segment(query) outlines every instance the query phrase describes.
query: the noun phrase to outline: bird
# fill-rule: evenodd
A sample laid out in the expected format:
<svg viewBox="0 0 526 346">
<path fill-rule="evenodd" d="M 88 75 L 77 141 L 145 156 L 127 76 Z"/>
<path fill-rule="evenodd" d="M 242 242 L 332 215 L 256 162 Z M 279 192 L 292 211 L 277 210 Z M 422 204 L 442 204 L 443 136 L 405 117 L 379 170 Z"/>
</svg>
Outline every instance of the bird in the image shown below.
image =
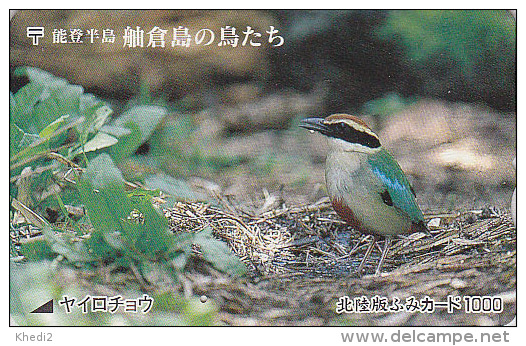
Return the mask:
<svg viewBox="0 0 526 346">
<path fill-rule="evenodd" d="M 313 132 L 318 132 L 328 138 L 329 150 L 325 165 L 325 174 L 327 190 L 333 209 L 350 227 L 364 234 L 372 235 L 372 240 L 355 273 L 361 275 L 365 264 L 373 249 L 376 242 L 385 237 L 385 244 L 375 272 L 376 277 L 381 274 L 381 268 L 391 246 L 392 238 L 398 235 L 420 232 L 428 233 L 423 214 L 416 201 L 416 194 L 404 172 L 390 153 L 382 147 L 378 135 L 359 117 L 347 114 L 333 114 L 325 118 L 316 117 L 302 119 L 299 126 Z"/>
</svg>

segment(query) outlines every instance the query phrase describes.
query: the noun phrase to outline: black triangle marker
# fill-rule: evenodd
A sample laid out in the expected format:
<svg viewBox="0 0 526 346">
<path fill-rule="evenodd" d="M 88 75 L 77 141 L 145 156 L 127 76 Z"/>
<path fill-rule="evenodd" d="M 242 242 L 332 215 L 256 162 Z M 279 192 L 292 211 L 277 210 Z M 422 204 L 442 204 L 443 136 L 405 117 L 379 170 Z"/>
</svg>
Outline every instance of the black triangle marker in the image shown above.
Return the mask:
<svg viewBox="0 0 526 346">
<path fill-rule="evenodd" d="M 31 312 L 32 313 L 53 313 L 53 299 L 51 299 L 51 300 L 40 306 Z"/>
</svg>

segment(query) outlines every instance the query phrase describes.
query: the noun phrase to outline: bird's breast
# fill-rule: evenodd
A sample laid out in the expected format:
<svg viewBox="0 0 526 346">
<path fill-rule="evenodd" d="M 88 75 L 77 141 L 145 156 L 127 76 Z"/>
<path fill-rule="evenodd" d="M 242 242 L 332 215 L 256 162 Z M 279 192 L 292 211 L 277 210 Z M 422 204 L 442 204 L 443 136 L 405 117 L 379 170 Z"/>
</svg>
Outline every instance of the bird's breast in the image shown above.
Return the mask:
<svg viewBox="0 0 526 346">
<path fill-rule="evenodd" d="M 374 175 L 370 166 L 367 161 L 367 155 L 362 153 L 333 152 L 328 155 L 326 165 L 326 180 L 328 193 L 334 209 L 342 219 L 352 227 L 361 232 L 386 236 L 392 236 L 398 234 L 410 232 L 412 227 L 410 219 L 393 206 L 386 204 L 382 198 L 382 193 L 385 188 L 380 179 Z"/>
</svg>

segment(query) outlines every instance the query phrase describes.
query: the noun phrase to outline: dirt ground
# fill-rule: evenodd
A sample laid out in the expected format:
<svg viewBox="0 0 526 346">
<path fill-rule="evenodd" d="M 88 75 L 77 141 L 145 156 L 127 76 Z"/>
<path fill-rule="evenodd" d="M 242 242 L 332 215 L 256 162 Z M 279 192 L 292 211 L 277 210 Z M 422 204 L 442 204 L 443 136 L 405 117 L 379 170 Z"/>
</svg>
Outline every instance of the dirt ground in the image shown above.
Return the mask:
<svg viewBox="0 0 526 346">
<path fill-rule="evenodd" d="M 464 326 L 502 325 L 511 322 L 516 312 L 516 231 L 508 215 L 494 210 L 481 210 L 458 215 L 440 215 L 441 226 L 434 229 L 431 236 L 418 233 L 395 242 L 379 278 L 373 275 L 380 253 L 378 248 L 366 266 L 367 275 L 360 277 L 350 275 L 357 267 L 367 245 L 366 237 L 349 231 L 344 223 L 340 222 L 328 203 L 323 202 L 308 207 L 270 212 L 253 220 L 194 204 L 179 204 L 172 211 L 172 215 L 187 215 L 187 211 L 213 227 L 216 235 L 228 241 L 233 251 L 241 257 L 250 269 L 251 277 L 243 279 L 230 279 L 210 269 L 203 269 L 187 274 L 185 286 L 194 293 L 212 298 L 220 307 L 220 322 L 229 325 L 350 325 L 389 326 L 393 325 Z M 366 301 L 380 297 L 392 304 L 397 301 L 410 305 L 411 299 L 421 300 L 429 298 L 435 302 L 447 302 L 449 296 L 464 300 L 466 296 L 498 296 L 504 306 L 500 313 L 466 313 L 466 302 L 462 301 L 458 309 L 448 312 L 446 308 L 436 307 L 434 313 L 422 312 L 423 305 L 398 311 L 366 312 L 349 311 L 336 313 L 338 299 L 345 296 Z"/>
</svg>

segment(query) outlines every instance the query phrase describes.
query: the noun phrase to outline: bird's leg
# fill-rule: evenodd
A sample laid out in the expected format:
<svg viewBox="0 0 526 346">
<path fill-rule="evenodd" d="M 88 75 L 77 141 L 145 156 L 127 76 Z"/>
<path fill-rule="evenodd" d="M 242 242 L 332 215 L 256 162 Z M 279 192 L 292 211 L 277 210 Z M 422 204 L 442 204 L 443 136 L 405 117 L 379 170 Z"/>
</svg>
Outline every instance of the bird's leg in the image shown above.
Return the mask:
<svg viewBox="0 0 526 346">
<path fill-rule="evenodd" d="M 380 274 L 381 267 L 383 263 L 383 262 L 387 255 L 391 245 L 391 241 L 392 241 L 391 237 L 386 237 L 385 239 L 385 243 L 384 248 L 382 252 L 382 254 L 376 270 L 375 273 L 376 276 L 379 276 Z"/>
<path fill-rule="evenodd" d="M 373 236 L 373 238 L 358 268 L 356 273 L 361 274 L 364 266 L 368 257 L 369 257 L 372 251 L 377 240 L 377 236 Z"/>
</svg>

